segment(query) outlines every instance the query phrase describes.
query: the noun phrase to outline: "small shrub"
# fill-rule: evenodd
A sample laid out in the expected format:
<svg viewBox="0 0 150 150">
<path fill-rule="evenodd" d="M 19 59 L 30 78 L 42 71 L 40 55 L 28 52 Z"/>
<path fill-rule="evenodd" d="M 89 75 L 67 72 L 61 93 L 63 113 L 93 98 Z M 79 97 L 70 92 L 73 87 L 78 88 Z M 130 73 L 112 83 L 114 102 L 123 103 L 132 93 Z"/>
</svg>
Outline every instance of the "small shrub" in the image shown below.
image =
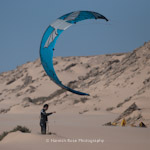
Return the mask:
<svg viewBox="0 0 150 150">
<path fill-rule="evenodd" d="M 31 132 L 28 128 L 17 125 L 19 126 L 16 127 L 12 130 L 10 131 L 13 132 L 20 131 L 24 133 L 31 133 Z"/>
<path fill-rule="evenodd" d="M 0 141 L 6 136 L 8 136 L 6 135 L 10 132 L 4 131 L 0 136 Z"/>
<path fill-rule="evenodd" d="M 111 111 L 115 108 L 113 107 L 109 107 L 105 110 L 107 111 Z"/>
<path fill-rule="evenodd" d="M 24 133 L 31 133 L 31 132 L 28 128 L 24 127 L 18 125 L 18 126 L 13 129 L 9 131 L 5 131 L 1 134 L 0 135 L 0 141 L 6 136 L 10 133 L 13 132 L 20 131 Z"/>
</svg>

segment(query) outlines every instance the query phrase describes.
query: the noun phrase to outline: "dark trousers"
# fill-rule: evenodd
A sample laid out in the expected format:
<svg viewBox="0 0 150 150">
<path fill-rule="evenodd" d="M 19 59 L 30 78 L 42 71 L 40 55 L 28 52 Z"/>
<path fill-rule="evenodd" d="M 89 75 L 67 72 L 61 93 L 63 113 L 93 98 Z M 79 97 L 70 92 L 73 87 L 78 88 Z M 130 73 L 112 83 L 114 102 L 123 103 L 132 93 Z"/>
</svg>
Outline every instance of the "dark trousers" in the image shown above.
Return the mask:
<svg viewBox="0 0 150 150">
<path fill-rule="evenodd" d="M 41 129 L 41 134 L 46 134 L 46 123 L 40 123 Z"/>
</svg>

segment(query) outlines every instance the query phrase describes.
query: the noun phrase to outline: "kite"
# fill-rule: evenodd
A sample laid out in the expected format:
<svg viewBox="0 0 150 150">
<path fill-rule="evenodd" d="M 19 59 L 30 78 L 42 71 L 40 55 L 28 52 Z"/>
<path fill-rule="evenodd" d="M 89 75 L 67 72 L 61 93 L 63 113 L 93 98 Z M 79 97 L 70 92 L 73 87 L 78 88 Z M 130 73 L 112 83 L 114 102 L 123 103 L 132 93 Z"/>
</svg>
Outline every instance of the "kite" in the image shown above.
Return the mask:
<svg viewBox="0 0 150 150">
<path fill-rule="evenodd" d="M 55 44 L 58 38 L 61 33 L 72 25 L 78 23 L 76 22 L 82 21 L 88 19 L 103 19 L 107 21 L 108 21 L 108 19 L 102 15 L 96 12 L 90 11 L 76 11 L 69 13 L 62 16 L 57 19 L 51 24 L 48 27 L 43 35 L 41 42 L 40 49 L 40 55 L 41 63 L 45 71 L 52 81 L 62 88 L 73 93 L 80 95 L 85 95 L 89 96 L 89 94 L 74 90 L 69 87 L 66 86 L 61 82 L 56 74 L 56 73 L 53 66 L 53 53 Z"/>
</svg>

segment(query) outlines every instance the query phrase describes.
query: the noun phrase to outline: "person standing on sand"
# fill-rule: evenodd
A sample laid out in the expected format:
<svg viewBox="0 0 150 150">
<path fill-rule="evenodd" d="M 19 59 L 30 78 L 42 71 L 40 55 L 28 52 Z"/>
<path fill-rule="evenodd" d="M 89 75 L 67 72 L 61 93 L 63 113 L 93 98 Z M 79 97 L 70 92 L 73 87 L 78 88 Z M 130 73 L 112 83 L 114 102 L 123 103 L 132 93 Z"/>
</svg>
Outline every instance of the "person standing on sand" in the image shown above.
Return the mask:
<svg viewBox="0 0 150 150">
<path fill-rule="evenodd" d="M 41 134 L 46 134 L 46 130 L 48 118 L 47 116 L 51 115 L 57 112 L 55 112 L 55 111 L 50 113 L 46 113 L 46 112 L 48 109 L 49 105 L 47 104 L 46 103 L 43 107 L 43 109 L 41 111 L 40 123 L 41 129 Z"/>
</svg>

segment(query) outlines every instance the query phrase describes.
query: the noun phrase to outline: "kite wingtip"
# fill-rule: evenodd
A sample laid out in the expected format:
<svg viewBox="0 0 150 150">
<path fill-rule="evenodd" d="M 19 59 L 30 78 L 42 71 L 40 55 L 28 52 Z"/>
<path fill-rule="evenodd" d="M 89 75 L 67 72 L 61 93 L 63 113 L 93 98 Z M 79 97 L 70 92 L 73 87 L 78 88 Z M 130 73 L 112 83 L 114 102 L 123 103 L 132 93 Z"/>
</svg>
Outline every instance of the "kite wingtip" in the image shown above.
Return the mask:
<svg viewBox="0 0 150 150">
<path fill-rule="evenodd" d="M 85 94 L 88 96 L 90 96 L 90 94 Z"/>
<path fill-rule="evenodd" d="M 108 22 L 109 21 L 105 16 L 105 20 Z"/>
</svg>

